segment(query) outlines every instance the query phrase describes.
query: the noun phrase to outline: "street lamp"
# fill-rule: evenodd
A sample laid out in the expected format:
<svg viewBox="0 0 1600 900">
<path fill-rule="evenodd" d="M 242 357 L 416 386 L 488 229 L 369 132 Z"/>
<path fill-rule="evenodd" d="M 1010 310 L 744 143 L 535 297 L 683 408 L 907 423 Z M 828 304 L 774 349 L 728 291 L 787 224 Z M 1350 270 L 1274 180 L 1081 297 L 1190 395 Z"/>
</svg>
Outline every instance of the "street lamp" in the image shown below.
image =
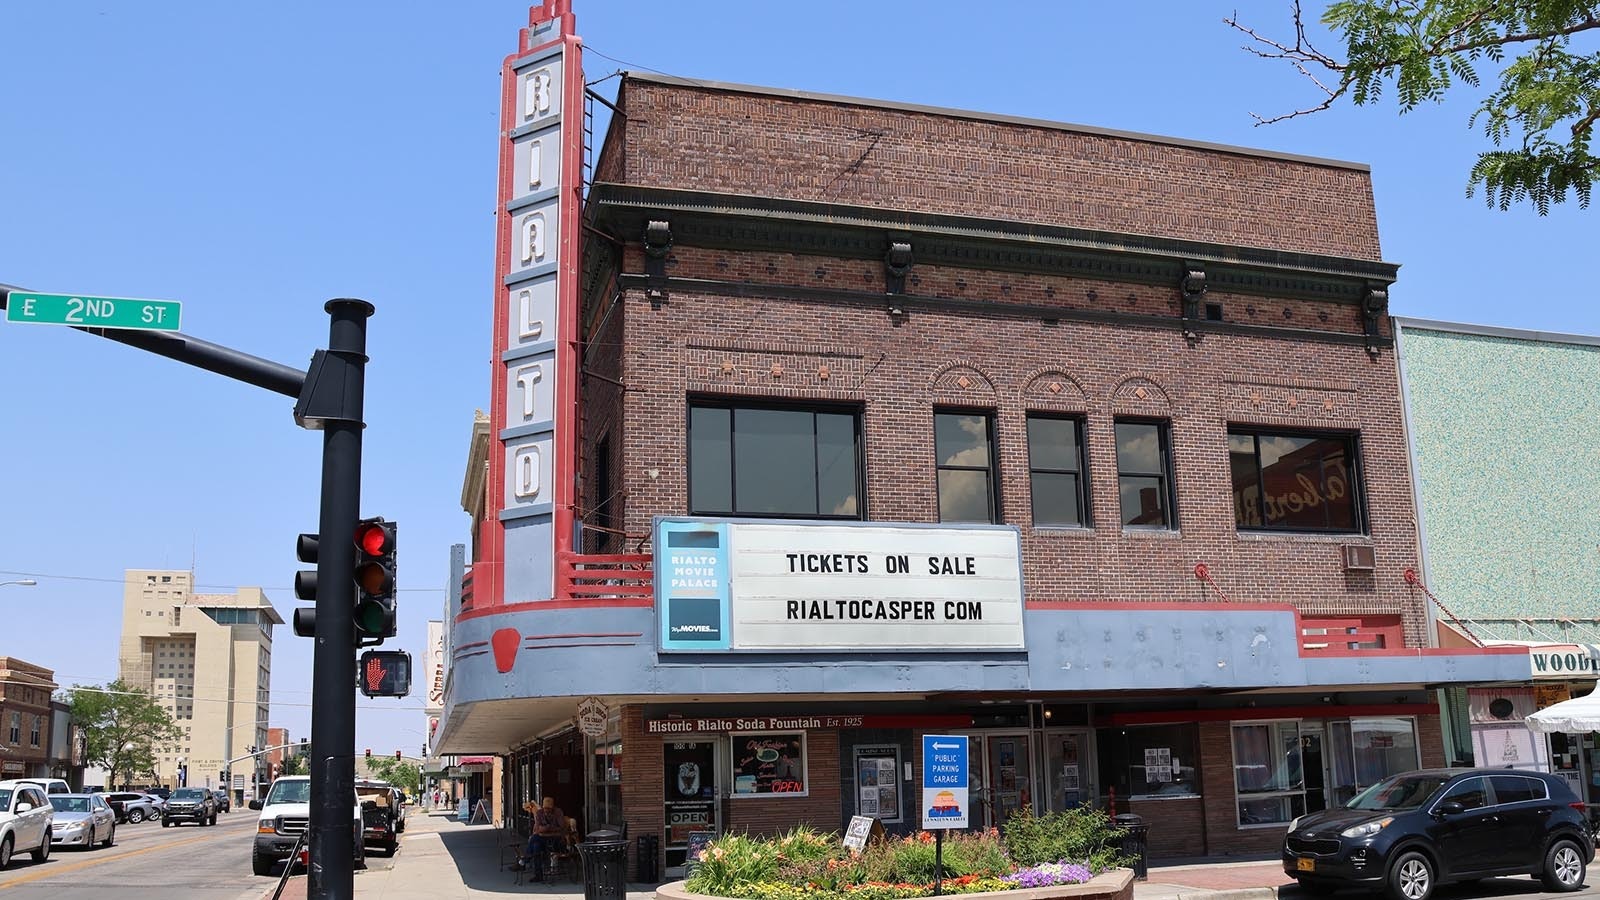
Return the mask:
<svg viewBox="0 0 1600 900">
<path fill-rule="evenodd" d="M 0 582 L 0 587 L 12 585 L 28 587 L 35 586 L 39 583 L 34 579 L 29 578 L 18 580 Z"/>
</svg>

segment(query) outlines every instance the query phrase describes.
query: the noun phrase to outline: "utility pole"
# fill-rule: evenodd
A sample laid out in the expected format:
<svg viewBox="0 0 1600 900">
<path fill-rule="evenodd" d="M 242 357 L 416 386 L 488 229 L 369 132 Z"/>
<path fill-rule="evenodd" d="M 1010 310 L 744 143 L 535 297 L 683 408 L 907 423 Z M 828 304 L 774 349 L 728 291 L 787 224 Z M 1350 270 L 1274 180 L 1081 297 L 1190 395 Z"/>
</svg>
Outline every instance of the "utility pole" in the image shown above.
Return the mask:
<svg viewBox="0 0 1600 900">
<path fill-rule="evenodd" d="M 354 609 L 356 549 L 353 538 L 359 516 L 367 320 L 375 309 L 363 300 L 335 299 L 325 305 L 330 317 L 328 349 L 314 358 L 308 381 L 317 383 L 306 391 L 296 409 L 297 418 L 323 431 L 323 449 L 312 694 L 308 900 L 349 900 L 353 893 L 354 849 L 361 836 L 354 821 L 355 641 Z"/>
</svg>

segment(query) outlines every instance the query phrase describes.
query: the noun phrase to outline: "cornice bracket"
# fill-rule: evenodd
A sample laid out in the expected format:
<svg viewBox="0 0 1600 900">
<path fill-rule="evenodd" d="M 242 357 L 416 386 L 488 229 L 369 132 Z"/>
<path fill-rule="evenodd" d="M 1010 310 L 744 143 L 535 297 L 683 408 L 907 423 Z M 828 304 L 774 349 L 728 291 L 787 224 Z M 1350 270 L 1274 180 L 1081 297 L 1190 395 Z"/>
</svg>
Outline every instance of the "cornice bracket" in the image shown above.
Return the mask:
<svg viewBox="0 0 1600 900">
<path fill-rule="evenodd" d="M 914 261 L 911 243 L 907 241 L 899 241 L 891 240 L 884 255 L 885 279 L 885 294 L 904 294 L 906 278 Z"/>
<path fill-rule="evenodd" d="M 1361 307 L 1361 313 L 1364 333 L 1367 339 L 1366 349 L 1371 356 L 1376 357 L 1380 350 L 1381 333 L 1380 325 L 1388 310 L 1388 286 L 1368 284 L 1364 291 Z"/>
<path fill-rule="evenodd" d="M 1181 312 L 1182 332 L 1185 338 L 1192 343 L 1198 340 L 1198 333 L 1194 324 L 1202 320 L 1202 303 L 1207 290 L 1205 266 L 1203 262 L 1185 261 L 1179 286 L 1182 294 Z"/>
<path fill-rule="evenodd" d="M 643 246 L 645 254 L 646 294 L 654 310 L 668 301 L 666 263 L 673 241 L 670 225 L 667 220 L 647 220 L 643 235 Z"/>
</svg>

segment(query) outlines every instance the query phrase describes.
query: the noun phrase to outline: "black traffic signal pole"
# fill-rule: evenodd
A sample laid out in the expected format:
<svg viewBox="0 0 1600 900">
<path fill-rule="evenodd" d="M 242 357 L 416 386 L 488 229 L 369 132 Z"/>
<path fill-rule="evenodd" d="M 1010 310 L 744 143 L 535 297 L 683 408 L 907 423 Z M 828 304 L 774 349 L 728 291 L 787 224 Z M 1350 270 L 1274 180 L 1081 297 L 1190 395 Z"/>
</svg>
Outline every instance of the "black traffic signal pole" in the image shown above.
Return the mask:
<svg viewBox="0 0 1600 900">
<path fill-rule="evenodd" d="M 363 299 L 334 299 L 324 306 L 330 317 L 329 349 L 316 351 L 309 373 L 178 332 L 154 332 L 67 326 L 298 399 L 293 415 L 299 425 L 324 431 L 324 443 L 319 534 L 352 536 L 359 516 L 366 324 L 375 309 Z M 352 895 L 355 843 L 359 836 L 355 822 L 354 763 L 355 673 L 353 606 L 354 540 L 330 539 L 319 553 L 316 629 L 314 652 L 311 779 L 309 900 L 348 900 Z M 0 310 L 5 309 L 11 292 L 25 289 L 0 283 Z"/>
<path fill-rule="evenodd" d="M 325 305 L 330 316 L 328 350 L 313 361 L 312 378 L 329 391 L 320 399 L 313 388 L 297 408 L 297 415 L 326 401 L 327 410 L 316 410 L 324 435 L 314 648 L 308 900 L 346 900 L 353 895 L 354 852 L 360 833 L 355 822 L 354 734 L 355 720 L 354 533 L 359 515 L 367 320 L 375 309 L 362 300 L 336 299 Z"/>
</svg>

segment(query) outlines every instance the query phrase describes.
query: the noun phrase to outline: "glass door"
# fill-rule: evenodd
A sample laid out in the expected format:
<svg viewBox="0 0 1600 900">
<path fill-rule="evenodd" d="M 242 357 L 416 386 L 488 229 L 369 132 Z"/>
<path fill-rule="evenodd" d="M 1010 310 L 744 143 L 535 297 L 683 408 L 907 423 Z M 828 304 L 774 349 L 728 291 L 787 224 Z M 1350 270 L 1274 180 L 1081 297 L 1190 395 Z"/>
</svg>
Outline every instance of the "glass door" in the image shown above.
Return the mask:
<svg viewBox="0 0 1600 900">
<path fill-rule="evenodd" d="M 720 795 L 718 781 L 717 742 L 706 740 L 698 741 L 670 742 L 663 746 L 664 768 L 664 794 L 666 867 L 668 876 L 681 875 L 692 835 L 701 832 L 719 833 L 718 799 Z"/>
<path fill-rule="evenodd" d="M 1075 730 L 1048 730 L 1045 735 L 1046 780 L 1049 785 L 1049 797 L 1043 808 L 1049 811 L 1060 811 L 1093 804 L 1098 792 L 1096 773 L 1096 752 L 1092 743 L 1092 732 L 1087 729 Z"/>
<path fill-rule="evenodd" d="M 1302 722 L 1300 739 L 1301 747 L 1302 782 L 1306 794 L 1305 809 L 1308 814 L 1326 809 L 1330 803 L 1326 792 L 1331 780 L 1328 776 L 1328 755 L 1324 752 L 1326 735 L 1323 722 Z"/>
<path fill-rule="evenodd" d="M 1021 808 L 1033 805 L 1032 761 L 1030 749 L 1031 742 L 1026 732 L 1012 734 L 991 734 L 986 736 L 987 773 L 988 779 L 985 784 L 988 803 L 988 827 L 1001 827 Z"/>
</svg>

